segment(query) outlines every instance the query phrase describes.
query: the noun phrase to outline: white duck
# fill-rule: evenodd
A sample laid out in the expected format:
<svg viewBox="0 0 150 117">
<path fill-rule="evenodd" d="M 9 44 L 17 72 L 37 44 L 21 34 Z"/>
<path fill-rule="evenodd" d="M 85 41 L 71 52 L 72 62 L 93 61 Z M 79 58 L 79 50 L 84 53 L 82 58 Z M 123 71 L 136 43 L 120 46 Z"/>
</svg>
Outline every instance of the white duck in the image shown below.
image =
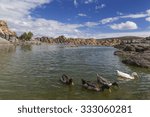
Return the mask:
<svg viewBox="0 0 150 117">
<path fill-rule="evenodd" d="M 117 76 L 122 78 L 131 79 L 135 79 L 139 77 L 137 73 L 135 72 L 134 72 L 130 75 L 126 73 L 120 72 L 122 71 L 117 70 Z"/>
</svg>

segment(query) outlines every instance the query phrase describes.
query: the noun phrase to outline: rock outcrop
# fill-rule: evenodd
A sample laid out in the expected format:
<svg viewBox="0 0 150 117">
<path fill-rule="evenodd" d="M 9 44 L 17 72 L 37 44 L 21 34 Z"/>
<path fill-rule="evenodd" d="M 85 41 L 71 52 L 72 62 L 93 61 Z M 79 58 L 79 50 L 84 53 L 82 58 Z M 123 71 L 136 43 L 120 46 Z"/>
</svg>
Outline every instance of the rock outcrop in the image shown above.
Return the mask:
<svg viewBox="0 0 150 117">
<path fill-rule="evenodd" d="M 17 40 L 17 38 L 15 37 L 17 37 L 15 32 L 11 31 L 8 27 L 7 23 L 5 21 L 1 20 L 0 21 L 0 37 L 1 37 L 9 41 L 13 41 L 12 42 Z"/>
<path fill-rule="evenodd" d="M 113 46 L 117 45 L 121 43 L 121 40 L 116 38 L 106 39 L 95 39 L 91 38 L 87 39 L 79 38 L 67 38 L 64 36 L 60 36 L 56 38 L 51 38 L 45 37 L 35 38 L 38 40 L 42 42 L 53 44 L 55 43 L 58 44 L 63 44 L 61 43 L 66 44 L 70 44 L 79 46 L 80 45 L 88 45 L 103 46 Z"/>
<path fill-rule="evenodd" d="M 123 58 L 122 62 L 126 64 L 127 64 L 140 67 L 145 68 L 150 68 L 150 43 L 148 39 L 146 38 L 140 41 L 142 42 L 139 43 L 123 44 L 119 44 L 121 45 L 116 46 L 119 50 L 114 53 L 114 54 L 122 57 Z"/>
<path fill-rule="evenodd" d="M 2 20 L 0 20 L 0 50 L 9 50 L 7 51 L 14 49 L 14 45 L 9 42 L 14 42 L 18 39 L 15 37 L 17 37 L 15 32 L 11 31 L 8 27 L 6 22 Z"/>
<path fill-rule="evenodd" d="M 127 58 L 121 61 L 123 62 L 123 63 L 131 65 L 140 67 L 145 68 L 150 68 L 150 50 L 146 50 L 148 51 L 144 51 L 143 53 L 135 53 L 131 55 Z"/>
</svg>

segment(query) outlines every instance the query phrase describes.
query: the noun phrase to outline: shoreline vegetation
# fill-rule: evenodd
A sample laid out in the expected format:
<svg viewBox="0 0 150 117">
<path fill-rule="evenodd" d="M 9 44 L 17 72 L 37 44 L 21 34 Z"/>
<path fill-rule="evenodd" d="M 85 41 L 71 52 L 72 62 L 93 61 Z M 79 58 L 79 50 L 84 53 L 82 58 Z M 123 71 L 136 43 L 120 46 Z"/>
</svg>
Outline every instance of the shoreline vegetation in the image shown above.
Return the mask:
<svg viewBox="0 0 150 117">
<path fill-rule="evenodd" d="M 24 33 L 20 36 L 18 37 L 16 33 L 16 32 L 11 31 L 8 27 L 6 22 L 2 20 L 0 20 L 0 50 L 10 50 L 17 45 L 30 45 L 34 44 L 39 45 L 43 43 L 54 44 L 64 44 L 64 47 L 74 47 L 90 45 L 95 46 L 112 46 L 118 49 L 114 54 L 119 56 L 122 58 L 122 62 L 129 65 L 136 66 L 144 68 L 150 68 L 150 37 L 149 37 L 143 38 L 145 37 L 130 36 L 118 37 L 101 39 L 87 38 L 89 39 L 79 38 L 68 38 L 62 35 L 56 38 L 48 37 L 39 37 L 33 38 L 33 34 L 32 32 Z"/>
</svg>

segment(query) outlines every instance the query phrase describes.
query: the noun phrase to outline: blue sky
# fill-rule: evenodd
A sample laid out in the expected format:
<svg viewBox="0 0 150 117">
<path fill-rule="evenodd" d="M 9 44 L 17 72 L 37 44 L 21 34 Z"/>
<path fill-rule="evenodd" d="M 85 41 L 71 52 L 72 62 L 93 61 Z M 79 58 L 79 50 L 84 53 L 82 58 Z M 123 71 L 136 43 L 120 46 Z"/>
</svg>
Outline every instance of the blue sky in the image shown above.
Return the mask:
<svg viewBox="0 0 150 117">
<path fill-rule="evenodd" d="M 150 36 L 150 0 L 31 0 L 0 0 L 0 19 L 8 22 L 10 28 L 20 34 L 27 31 L 32 31 L 35 36 L 43 36 L 56 37 L 60 35 L 64 35 L 68 37 L 83 37 L 87 38 L 90 37 L 99 38 L 123 36 Z"/>
</svg>

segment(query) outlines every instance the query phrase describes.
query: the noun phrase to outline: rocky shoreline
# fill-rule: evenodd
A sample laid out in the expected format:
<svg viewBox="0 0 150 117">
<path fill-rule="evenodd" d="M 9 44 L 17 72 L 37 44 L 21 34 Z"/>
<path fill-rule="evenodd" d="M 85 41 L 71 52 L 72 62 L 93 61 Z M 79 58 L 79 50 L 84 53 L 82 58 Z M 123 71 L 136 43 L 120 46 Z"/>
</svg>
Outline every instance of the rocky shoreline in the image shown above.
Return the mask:
<svg viewBox="0 0 150 117">
<path fill-rule="evenodd" d="M 87 38 L 89 39 L 77 38 L 68 38 L 64 36 L 60 36 L 56 38 L 42 37 L 38 37 L 34 39 L 37 40 L 43 43 L 56 44 L 60 44 L 73 45 L 78 46 L 83 45 L 87 45 L 102 46 L 113 46 L 117 45 L 121 43 L 121 40 L 117 38 L 113 38 L 101 39 Z"/>
<path fill-rule="evenodd" d="M 96 39 L 92 38 L 86 38 L 88 39 L 82 38 L 68 38 L 64 36 L 63 35 L 55 38 L 45 37 L 40 37 L 32 38 L 32 39 L 27 41 L 23 39 L 19 39 L 19 38 L 16 33 L 16 32 L 10 30 L 6 22 L 2 20 L 0 20 L 0 37 L 11 43 L 15 45 L 30 44 L 38 44 L 38 45 L 42 43 L 55 44 L 62 44 L 76 46 L 85 45 L 102 46 L 115 46 L 121 44 L 123 40 L 126 41 L 134 39 L 134 41 L 140 39 L 141 39 L 141 37 L 129 36 L 113 38 Z M 0 42 L 1 44 L 1 40 Z"/>
<path fill-rule="evenodd" d="M 119 37 L 115 38 L 98 39 L 88 38 L 90 39 L 76 38 L 68 38 L 64 36 L 60 36 L 56 38 L 43 37 L 39 37 L 29 40 L 31 41 L 19 40 L 19 37 L 18 39 L 17 34 L 9 29 L 6 22 L 2 20 L 0 20 L 0 50 L 9 50 L 9 48 L 12 48 L 16 46 L 14 45 L 30 45 L 35 44 L 40 45 L 41 43 L 56 44 L 65 44 L 66 46 L 75 47 L 82 45 L 103 46 L 112 46 L 119 49 L 119 50 L 114 53 L 114 54 L 119 56 L 123 58 L 122 62 L 126 64 L 146 68 L 150 68 L 150 37 L 145 38 L 132 36 Z"/>
<path fill-rule="evenodd" d="M 14 47 L 15 49 L 14 44 L 10 43 L 17 40 L 17 38 L 16 33 L 10 30 L 9 29 L 6 22 L 2 20 L 0 20 L 0 50 L 5 51 L 9 51 L 14 49 Z"/>
<path fill-rule="evenodd" d="M 16 32 L 10 30 L 6 22 L 7 21 L 0 20 L 0 50 L 4 51 L 4 50 L 8 51 L 6 50 L 10 50 L 14 48 L 15 48 L 16 45 L 26 45 L 39 44 L 37 45 L 41 44 L 41 42 L 37 40 L 23 41 L 18 39 Z"/>
<path fill-rule="evenodd" d="M 150 68 L 150 37 L 148 37 L 142 40 L 137 43 L 134 42 L 130 43 L 123 43 L 116 46 L 114 46 L 120 50 L 115 51 L 114 54 L 119 56 L 122 57 L 122 62 L 126 64 L 139 67 L 144 68 Z"/>
<path fill-rule="evenodd" d="M 68 38 L 64 36 L 60 36 L 56 38 L 42 37 L 32 38 L 30 41 L 20 40 L 16 33 L 16 32 L 10 30 L 6 22 L 7 21 L 0 20 L 0 36 L 3 40 L 5 39 L 10 45 L 10 43 L 15 45 L 30 44 L 38 44 L 38 45 L 42 43 L 55 44 L 61 44 L 77 46 L 82 45 L 86 45 L 103 46 L 113 46 L 118 44 L 122 41 L 121 40 L 117 38 L 101 39 L 96 39 L 90 38 L 86 39 L 80 38 Z M 0 41 L 1 44 L 4 42 Z"/>
<path fill-rule="evenodd" d="M 14 49 L 14 45 L 12 44 L 8 41 L 0 37 L 0 50 L 5 51 L 10 51 Z"/>
</svg>

